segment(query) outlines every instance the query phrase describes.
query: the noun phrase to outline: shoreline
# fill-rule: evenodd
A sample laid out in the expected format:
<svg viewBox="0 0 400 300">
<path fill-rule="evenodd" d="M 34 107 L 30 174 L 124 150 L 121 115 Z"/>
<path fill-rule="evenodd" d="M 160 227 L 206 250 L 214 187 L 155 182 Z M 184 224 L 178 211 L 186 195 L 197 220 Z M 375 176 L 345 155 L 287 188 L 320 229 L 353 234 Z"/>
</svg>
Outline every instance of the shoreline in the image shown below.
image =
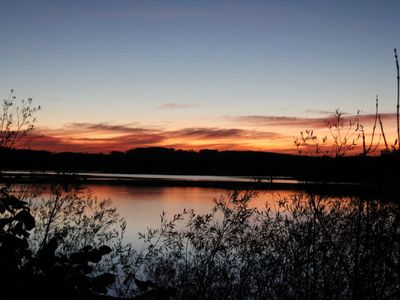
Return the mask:
<svg viewBox="0 0 400 300">
<path fill-rule="evenodd" d="M 187 187 L 218 188 L 230 190 L 288 190 L 306 192 L 313 194 L 328 195 L 351 195 L 363 197 L 386 196 L 391 198 L 400 196 L 400 192 L 397 186 L 389 184 L 371 183 L 365 183 L 298 181 L 292 178 L 284 177 L 256 177 L 252 178 L 243 176 L 226 176 L 184 175 L 148 174 L 123 174 L 101 173 L 89 173 L 63 174 L 52 172 L 47 172 L 7 171 L 1 173 L 0 183 L 33 184 L 70 183 L 72 184 L 89 185 L 97 184 L 104 185 L 122 185 L 135 186 L 158 187 Z"/>
</svg>

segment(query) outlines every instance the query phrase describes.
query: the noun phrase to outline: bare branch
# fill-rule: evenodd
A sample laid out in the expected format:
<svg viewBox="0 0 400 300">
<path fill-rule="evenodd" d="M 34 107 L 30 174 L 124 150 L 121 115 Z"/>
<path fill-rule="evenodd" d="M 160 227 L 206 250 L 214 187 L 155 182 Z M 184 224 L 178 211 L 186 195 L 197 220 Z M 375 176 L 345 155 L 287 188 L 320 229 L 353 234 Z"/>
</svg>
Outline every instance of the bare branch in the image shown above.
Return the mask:
<svg viewBox="0 0 400 300">
<path fill-rule="evenodd" d="M 34 129 L 36 121 L 34 114 L 40 110 L 41 106 L 33 106 L 31 97 L 26 100 L 21 100 L 20 104 L 16 104 L 16 98 L 12 89 L 8 98 L 3 100 L 2 105 L 2 112 L 0 118 L 0 147 L 5 148 L 13 148 L 22 146 L 26 140 L 29 133 Z"/>
</svg>

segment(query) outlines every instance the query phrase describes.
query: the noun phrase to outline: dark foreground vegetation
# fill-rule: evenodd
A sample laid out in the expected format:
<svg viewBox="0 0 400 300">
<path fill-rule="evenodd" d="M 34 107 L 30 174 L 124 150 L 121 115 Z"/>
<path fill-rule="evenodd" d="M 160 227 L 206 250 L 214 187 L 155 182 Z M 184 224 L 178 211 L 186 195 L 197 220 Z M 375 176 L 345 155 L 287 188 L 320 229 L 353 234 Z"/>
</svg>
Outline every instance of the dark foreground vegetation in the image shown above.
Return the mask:
<svg viewBox="0 0 400 300">
<path fill-rule="evenodd" d="M 21 150 L 2 148 L 0 152 L 0 163 L 3 170 L 20 170 L 70 172 L 96 172 L 146 174 L 175 174 L 259 176 L 285 176 L 304 181 L 378 183 L 397 185 L 400 179 L 400 154 L 396 151 L 379 156 L 314 157 L 294 155 L 288 155 L 264 152 L 203 150 L 198 152 L 178 150 L 163 148 L 143 148 L 135 149 L 125 152 L 113 152 L 109 154 L 59 153 L 53 153 L 45 151 Z"/>
<path fill-rule="evenodd" d="M 2 299 L 272 299 L 400 299 L 400 203 L 396 196 L 385 200 L 361 196 L 342 198 L 326 197 L 312 193 L 294 194 L 288 198 L 277 197 L 274 202 L 267 202 L 264 209 L 254 209 L 249 203 L 255 191 L 242 193 L 234 192 L 215 200 L 214 208 L 208 214 L 200 215 L 191 209 L 170 217 L 162 213 L 160 227 L 139 235 L 144 245 L 138 250 L 124 239 L 126 224 L 107 200 L 98 201 L 77 186 L 59 182 L 48 186 L 17 184 L 11 181 L 0 185 L 0 286 Z M 35 170 L 65 172 L 95 171 L 100 172 L 272 176 L 289 176 L 304 181 L 330 181 L 374 184 L 379 187 L 394 186 L 399 182 L 400 136 L 399 91 L 397 95 L 397 138 L 390 151 L 376 104 L 376 115 L 373 133 L 379 120 L 386 150 L 384 156 L 368 157 L 374 147 L 373 136 L 367 144 L 364 128 L 357 120 L 348 122 L 350 130 L 345 129 L 339 110 L 329 127 L 334 143 L 326 147 L 326 137 L 319 139 L 311 129 L 304 132 L 295 142 L 300 153 L 310 149 L 317 155 L 313 157 L 295 156 L 266 153 L 203 150 L 198 153 L 161 148 L 135 149 L 124 153 L 116 152 L 109 154 L 51 153 L 43 151 L 15 150 L 15 146 L 33 129 L 33 115 L 40 107 L 31 107 L 31 98 L 12 113 L 14 96 L 11 91 L 10 99 L 3 101 L 3 113 L 0 119 L 0 170 Z M 361 137 L 364 152 L 360 156 L 344 157 Z M 399 90 L 399 69 L 396 49 L 397 85 Z M 349 135 L 342 139 L 343 129 Z"/>
<path fill-rule="evenodd" d="M 357 198 L 329 198 L 308 194 L 294 194 L 289 198 L 277 197 L 274 203 L 267 203 L 264 209 L 258 210 L 248 204 L 255 192 L 239 193 L 235 192 L 215 200 L 215 205 L 209 214 L 200 215 L 190 209 L 171 217 L 162 215 L 160 227 L 139 235 L 145 244 L 141 250 L 135 249 L 123 239 L 125 223 L 107 201 L 98 201 L 76 187 L 55 185 L 42 192 L 32 188 L 13 189 L 9 187 L 1 188 L 0 207 L 0 283 L 3 299 L 164 299 L 394 299 L 400 297 L 400 203 Z"/>
</svg>

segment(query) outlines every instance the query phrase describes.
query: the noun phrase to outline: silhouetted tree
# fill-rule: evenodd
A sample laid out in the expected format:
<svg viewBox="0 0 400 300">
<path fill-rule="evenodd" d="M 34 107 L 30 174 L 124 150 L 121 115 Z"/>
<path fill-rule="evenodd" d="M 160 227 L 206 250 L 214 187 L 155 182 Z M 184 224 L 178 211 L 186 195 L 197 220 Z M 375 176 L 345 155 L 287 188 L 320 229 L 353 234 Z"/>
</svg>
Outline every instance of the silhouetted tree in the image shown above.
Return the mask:
<svg viewBox="0 0 400 300">
<path fill-rule="evenodd" d="M 0 120 L 0 147 L 9 148 L 26 145 L 28 141 L 28 135 L 34 128 L 36 122 L 35 113 L 40 110 L 40 106 L 33 106 L 31 97 L 26 100 L 21 100 L 20 104 L 16 104 L 16 96 L 14 96 L 14 90 L 12 90 L 8 98 L 3 100 L 1 105 Z"/>
</svg>

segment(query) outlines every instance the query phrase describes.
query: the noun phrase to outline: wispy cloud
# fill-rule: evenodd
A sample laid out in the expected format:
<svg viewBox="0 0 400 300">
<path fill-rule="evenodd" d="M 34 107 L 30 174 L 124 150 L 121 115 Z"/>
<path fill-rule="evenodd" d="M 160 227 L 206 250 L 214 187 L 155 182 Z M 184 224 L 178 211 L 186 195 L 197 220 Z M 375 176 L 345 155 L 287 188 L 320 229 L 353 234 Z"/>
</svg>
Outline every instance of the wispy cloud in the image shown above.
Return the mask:
<svg viewBox="0 0 400 300">
<path fill-rule="evenodd" d="M 112 125 L 105 123 L 74 123 L 66 125 L 64 135 L 63 129 L 53 130 L 42 130 L 43 135 L 35 138 L 30 146 L 35 149 L 47 149 L 53 151 L 103 152 L 108 152 L 116 150 L 121 151 L 125 151 L 132 148 L 156 146 L 171 147 L 185 149 L 192 149 L 196 150 L 204 148 L 223 149 L 259 149 L 261 145 L 271 143 L 285 137 L 278 132 L 229 128 L 208 127 L 196 128 L 185 128 L 174 130 L 153 129 L 138 127 L 131 127 L 125 124 L 119 125 Z"/>
<path fill-rule="evenodd" d="M 92 131 L 94 132 L 99 131 L 111 132 L 128 133 L 147 133 L 145 132 L 153 133 L 154 131 L 155 130 L 147 129 L 143 128 L 133 127 L 129 124 L 114 125 L 106 123 L 82 123 L 74 122 L 76 123 L 71 123 L 66 126 L 77 130 Z"/>
<path fill-rule="evenodd" d="M 196 108 L 201 106 L 197 104 L 188 104 L 173 102 L 169 103 L 166 103 L 159 106 L 160 109 L 181 109 Z"/>
<path fill-rule="evenodd" d="M 186 128 L 180 130 L 169 132 L 174 137 L 183 137 L 187 139 L 191 139 L 195 138 L 202 139 L 212 139 L 216 140 L 233 139 L 272 139 L 281 136 L 278 132 L 269 132 L 252 130 L 248 130 L 233 128 Z"/>
<path fill-rule="evenodd" d="M 299 130 L 308 129 L 318 129 L 326 127 L 326 122 L 334 117 L 331 111 L 329 115 L 328 113 L 325 117 L 317 117 L 313 118 L 305 117 L 304 118 L 287 116 L 279 116 L 257 115 L 233 116 L 226 116 L 225 119 L 244 125 L 258 126 L 269 127 L 278 127 L 276 126 L 298 128 Z M 360 121 L 366 123 L 363 125 L 367 125 L 375 119 L 375 114 L 363 114 L 359 116 Z M 392 120 L 395 118 L 395 114 L 391 113 L 385 113 L 381 114 L 381 120 Z M 345 114 L 343 116 L 344 120 L 350 120 L 354 119 L 357 115 Z"/>
<path fill-rule="evenodd" d="M 247 125 L 266 126 L 302 126 L 299 128 L 308 127 L 319 128 L 325 126 L 325 122 L 326 118 L 302 118 L 286 116 L 273 116 L 251 115 L 245 116 L 228 116 L 227 119 L 238 123 Z"/>
<path fill-rule="evenodd" d="M 332 115 L 333 112 L 331 111 L 326 110 L 314 109 L 306 109 L 305 112 L 308 113 L 316 114 L 321 115 Z"/>
<path fill-rule="evenodd" d="M 396 114 L 394 113 L 381 113 L 380 116 L 382 121 L 395 121 L 396 117 Z M 373 122 L 375 118 L 375 114 L 366 114 L 360 116 L 360 120 L 363 122 L 367 122 L 368 123 Z"/>
</svg>

